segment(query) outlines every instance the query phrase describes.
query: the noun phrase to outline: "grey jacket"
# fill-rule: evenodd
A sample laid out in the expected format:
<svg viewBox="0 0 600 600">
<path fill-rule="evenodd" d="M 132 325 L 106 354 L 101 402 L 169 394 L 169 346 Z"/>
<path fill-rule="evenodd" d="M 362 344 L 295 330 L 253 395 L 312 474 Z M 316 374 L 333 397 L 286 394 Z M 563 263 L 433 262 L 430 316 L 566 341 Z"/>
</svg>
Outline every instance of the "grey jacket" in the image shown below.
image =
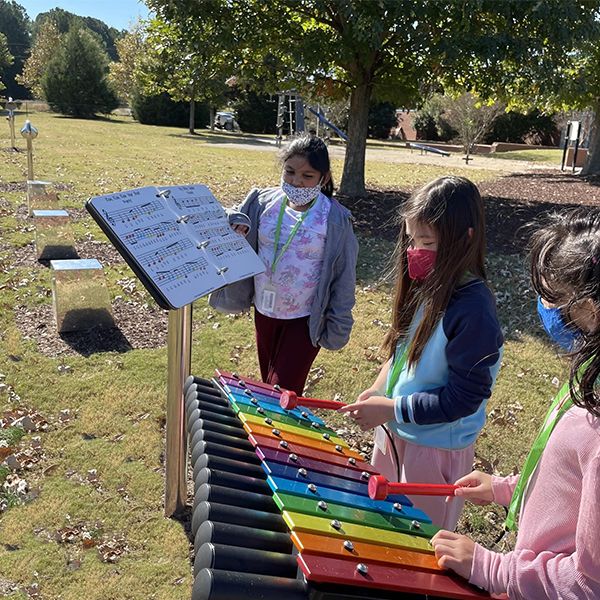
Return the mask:
<svg viewBox="0 0 600 600">
<path fill-rule="evenodd" d="M 358 249 L 358 243 L 353 231 L 350 212 L 335 199 L 331 199 L 331 206 L 328 219 L 323 262 L 321 275 L 308 320 L 309 332 L 312 344 L 331 350 L 341 349 L 348 342 L 353 323 L 352 310 L 355 303 L 356 266 Z M 251 308 L 254 297 L 254 278 L 248 278 L 220 289 L 210 295 L 209 302 L 212 307 L 221 312 L 230 313 L 237 313 Z M 258 227 L 261 216 L 269 202 L 282 191 L 278 188 L 256 189 L 255 187 L 236 210 L 248 216 L 251 222 L 251 228 L 246 239 L 254 250 L 258 250 Z"/>
</svg>

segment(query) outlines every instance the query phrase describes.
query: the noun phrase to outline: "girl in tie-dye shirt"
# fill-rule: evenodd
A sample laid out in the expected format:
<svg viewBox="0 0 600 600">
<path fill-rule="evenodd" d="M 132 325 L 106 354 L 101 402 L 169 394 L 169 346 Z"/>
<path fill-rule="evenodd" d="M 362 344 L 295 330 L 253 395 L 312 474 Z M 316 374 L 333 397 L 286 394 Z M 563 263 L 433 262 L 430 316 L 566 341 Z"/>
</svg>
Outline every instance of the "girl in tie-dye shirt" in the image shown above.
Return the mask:
<svg viewBox="0 0 600 600">
<path fill-rule="evenodd" d="M 230 285 L 211 296 L 211 305 L 221 311 L 238 312 L 253 305 L 258 355 L 262 380 L 302 394 L 308 373 L 321 347 L 334 350 L 343 347 L 348 341 L 353 322 L 351 311 L 355 300 L 355 276 L 358 245 L 352 228 L 350 212 L 333 198 L 333 184 L 327 147 L 319 137 L 303 137 L 295 140 L 285 149 L 282 158 L 283 169 L 280 187 L 252 191 L 237 210 L 249 216 L 251 227 L 240 225 L 233 227 L 245 235 L 265 265 L 265 272 L 247 280 Z"/>
</svg>

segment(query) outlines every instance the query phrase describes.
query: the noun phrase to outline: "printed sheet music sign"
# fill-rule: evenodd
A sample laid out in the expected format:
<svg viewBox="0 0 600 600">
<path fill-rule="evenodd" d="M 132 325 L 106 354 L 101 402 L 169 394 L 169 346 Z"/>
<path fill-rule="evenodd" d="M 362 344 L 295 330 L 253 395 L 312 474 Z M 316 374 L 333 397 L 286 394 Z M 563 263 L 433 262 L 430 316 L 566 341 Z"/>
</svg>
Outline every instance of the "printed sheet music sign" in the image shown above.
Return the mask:
<svg viewBox="0 0 600 600">
<path fill-rule="evenodd" d="M 231 229 L 225 211 L 205 185 L 184 185 L 167 187 L 146 187 L 91 198 L 86 204 L 87 209 L 160 306 L 167 309 L 180 308 L 225 285 L 247 278 L 264 271 L 264 265 L 243 237 Z"/>
</svg>

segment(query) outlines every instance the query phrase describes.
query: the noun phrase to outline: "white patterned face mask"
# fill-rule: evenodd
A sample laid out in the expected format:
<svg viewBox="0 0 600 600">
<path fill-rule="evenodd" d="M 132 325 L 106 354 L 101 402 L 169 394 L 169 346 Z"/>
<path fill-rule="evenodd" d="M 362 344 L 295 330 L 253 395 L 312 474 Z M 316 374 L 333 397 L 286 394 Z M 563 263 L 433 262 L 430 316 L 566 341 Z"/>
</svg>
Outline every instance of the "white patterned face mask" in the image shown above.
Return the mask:
<svg viewBox="0 0 600 600">
<path fill-rule="evenodd" d="M 281 183 L 281 189 L 289 200 L 296 206 L 303 206 L 308 204 L 315 199 L 321 190 L 321 182 L 313 187 L 296 187 L 282 180 Z"/>
</svg>

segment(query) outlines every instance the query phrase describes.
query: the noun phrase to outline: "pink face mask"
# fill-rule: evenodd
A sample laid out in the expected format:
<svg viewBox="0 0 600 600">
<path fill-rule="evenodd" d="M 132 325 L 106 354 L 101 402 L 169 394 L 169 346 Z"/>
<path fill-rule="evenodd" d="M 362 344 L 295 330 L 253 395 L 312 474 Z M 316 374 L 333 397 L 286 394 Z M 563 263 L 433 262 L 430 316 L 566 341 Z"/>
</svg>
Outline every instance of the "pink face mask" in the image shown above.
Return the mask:
<svg viewBox="0 0 600 600">
<path fill-rule="evenodd" d="M 436 261 L 437 251 L 423 248 L 407 248 L 408 273 L 410 278 L 414 280 L 421 281 L 427 278 L 434 269 Z"/>
</svg>

